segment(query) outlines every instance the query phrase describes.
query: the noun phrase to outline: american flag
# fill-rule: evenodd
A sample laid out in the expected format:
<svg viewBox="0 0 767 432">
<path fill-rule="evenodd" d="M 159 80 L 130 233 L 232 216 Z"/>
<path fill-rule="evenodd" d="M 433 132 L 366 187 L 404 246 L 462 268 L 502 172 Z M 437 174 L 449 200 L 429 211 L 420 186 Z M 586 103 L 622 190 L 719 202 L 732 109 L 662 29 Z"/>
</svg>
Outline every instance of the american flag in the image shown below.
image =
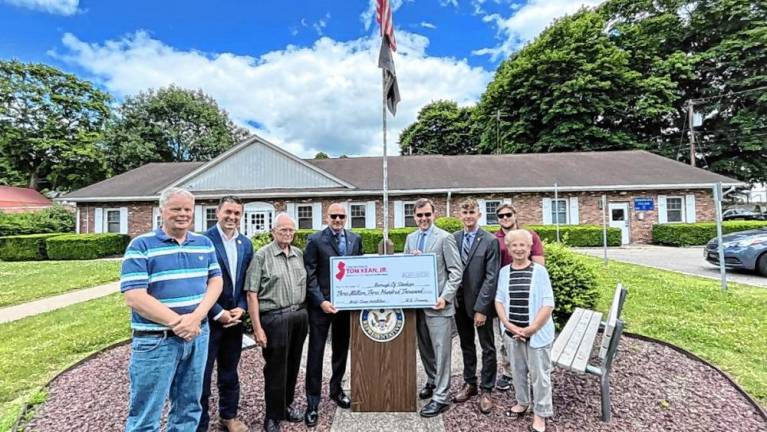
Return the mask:
<svg viewBox="0 0 767 432">
<path fill-rule="evenodd" d="M 394 36 L 392 16 L 390 5 L 388 0 L 376 0 L 376 17 L 377 21 L 380 25 L 381 31 L 381 36 L 388 38 L 391 50 L 396 52 L 396 41 Z"/>
</svg>

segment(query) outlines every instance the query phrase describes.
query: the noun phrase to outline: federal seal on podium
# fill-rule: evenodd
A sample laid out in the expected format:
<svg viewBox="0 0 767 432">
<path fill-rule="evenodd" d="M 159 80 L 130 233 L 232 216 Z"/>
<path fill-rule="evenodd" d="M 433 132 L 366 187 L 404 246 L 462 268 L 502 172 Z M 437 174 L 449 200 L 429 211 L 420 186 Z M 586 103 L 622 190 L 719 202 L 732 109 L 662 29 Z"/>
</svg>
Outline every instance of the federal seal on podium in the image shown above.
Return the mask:
<svg viewBox="0 0 767 432">
<path fill-rule="evenodd" d="M 364 334 L 373 341 L 380 342 L 387 342 L 397 338 L 404 328 L 405 316 L 402 309 L 366 309 L 361 311 L 360 316 L 360 326 Z"/>
</svg>

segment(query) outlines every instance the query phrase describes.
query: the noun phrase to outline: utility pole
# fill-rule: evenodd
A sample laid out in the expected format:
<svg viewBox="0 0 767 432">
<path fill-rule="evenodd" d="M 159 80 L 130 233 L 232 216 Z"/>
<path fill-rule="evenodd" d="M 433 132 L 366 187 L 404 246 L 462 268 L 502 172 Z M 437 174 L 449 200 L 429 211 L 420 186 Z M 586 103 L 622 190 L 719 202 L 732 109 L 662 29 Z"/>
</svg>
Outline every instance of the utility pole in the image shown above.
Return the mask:
<svg viewBox="0 0 767 432">
<path fill-rule="evenodd" d="M 694 100 L 690 98 L 687 102 L 689 133 L 690 155 L 690 164 L 692 167 L 696 167 L 695 156 L 696 150 L 695 145 L 694 122 Z"/>
<path fill-rule="evenodd" d="M 496 150 L 497 154 L 501 154 L 500 139 L 500 134 L 499 130 L 500 126 L 500 119 L 501 113 L 500 109 L 498 109 L 496 115 Z"/>
</svg>

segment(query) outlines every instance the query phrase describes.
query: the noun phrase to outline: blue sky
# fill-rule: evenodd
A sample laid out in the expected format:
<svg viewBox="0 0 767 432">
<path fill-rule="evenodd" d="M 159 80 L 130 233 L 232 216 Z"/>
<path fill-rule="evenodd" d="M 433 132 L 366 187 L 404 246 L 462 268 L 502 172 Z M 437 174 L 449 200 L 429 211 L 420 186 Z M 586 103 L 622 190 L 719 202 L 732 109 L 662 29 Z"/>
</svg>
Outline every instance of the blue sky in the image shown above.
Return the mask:
<svg viewBox="0 0 767 432">
<path fill-rule="evenodd" d="M 148 0 L 116 1 L 58 0 L 0 0 L 0 58 L 50 64 L 96 83 L 119 100 L 143 90 L 175 84 L 186 88 L 199 88 L 214 97 L 236 122 L 301 156 L 310 157 L 319 150 L 333 155 L 381 155 L 380 72 L 375 65 L 379 40 L 373 0 L 319 1 Z M 556 18 L 600 0 L 393 0 L 395 33 L 399 46 L 395 59 L 402 97 L 397 116 L 389 121 L 390 153 L 396 153 L 398 133 L 415 119 L 421 106 L 437 99 L 452 99 L 463 105 L 475 104 L 499 63 Z"/>
</svg>

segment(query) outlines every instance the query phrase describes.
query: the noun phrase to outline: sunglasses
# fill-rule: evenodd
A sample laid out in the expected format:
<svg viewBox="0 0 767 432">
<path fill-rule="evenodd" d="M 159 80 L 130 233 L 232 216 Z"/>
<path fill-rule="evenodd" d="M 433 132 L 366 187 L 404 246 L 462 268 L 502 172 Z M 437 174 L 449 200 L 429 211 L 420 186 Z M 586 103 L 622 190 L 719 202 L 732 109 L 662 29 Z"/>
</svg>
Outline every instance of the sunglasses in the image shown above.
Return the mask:
<svg viewBox="0 0 767 432">
<path fill-rule="evenodd" d="M 432 215 L 432 213 L 430 212 L 426 212 L 424 213 L 416 213 L 415 216 L 419 218 L 427 217 L 431 217 Z"/>
<path fill-rule="evenodd" d="M 346 216 L 345 214 L 330 214 L 329 217 L 334 220 L 337 219 L 343 220 L 347 217 Z"/>
<path fill-rule="evenodd" d="M 500 214 L 497 214 L 498 219 L 511 218 L 515 215 L 512 213 L 504 213 Z"/>
</svg>

